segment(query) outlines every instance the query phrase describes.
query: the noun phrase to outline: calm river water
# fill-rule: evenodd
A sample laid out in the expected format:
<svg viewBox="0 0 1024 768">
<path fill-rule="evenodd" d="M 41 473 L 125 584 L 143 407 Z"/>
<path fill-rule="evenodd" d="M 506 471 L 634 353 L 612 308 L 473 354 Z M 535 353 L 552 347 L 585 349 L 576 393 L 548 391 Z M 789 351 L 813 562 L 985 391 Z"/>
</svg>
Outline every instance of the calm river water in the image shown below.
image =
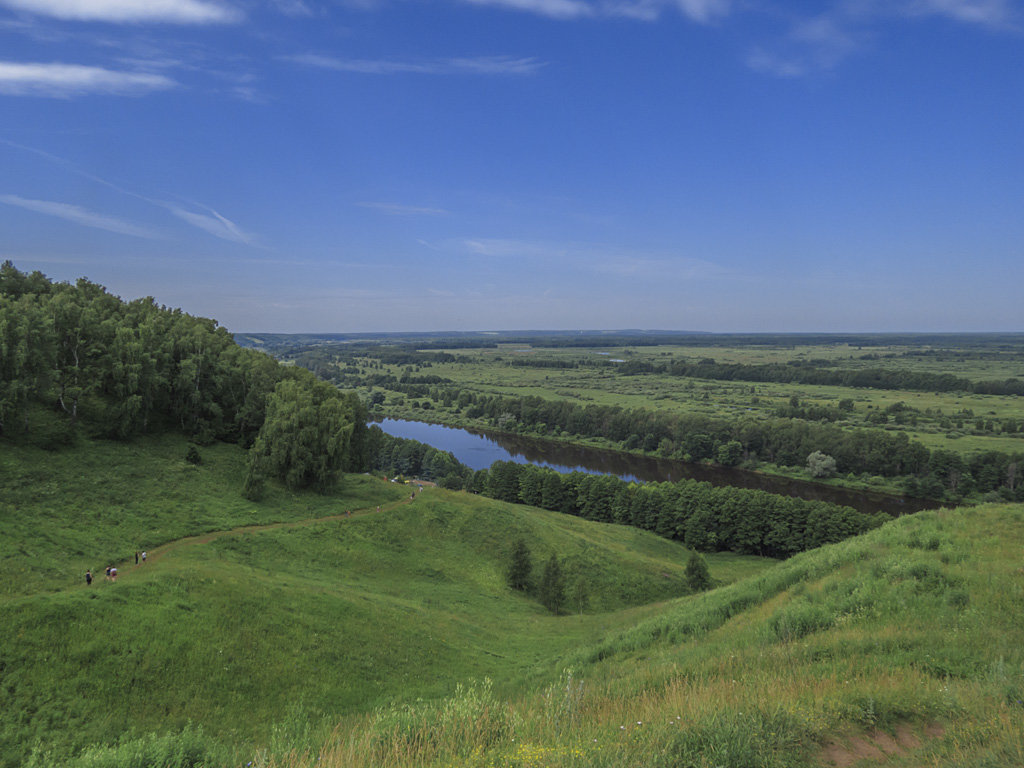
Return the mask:
<svg viewBox="0 0 1024 768">
<path fill-rule="evenodd" d="M 882 511 L 895 515 L 904 514 L 938 506 L 938 502 L 843 489 L 811 482 L 766 475 L 746 470 L 698 464 L 567 444 L 559 442 L 506 434 L 480 433 L 422 422 L 385 419 L 377 424 L 388 434 L 415 440 L 452 453 L 456 459 L 474 469 L 483 469 L 500 460 L 548 467 L 564 473 L 578 471 L 594 474 L 610 474 L 632 481 L 669 481 L 692 479 L 710 482 L 714 485 L 730 485 L 808 499 L 826 501 L 849 506 L 867 513 Z"/>
</svg>

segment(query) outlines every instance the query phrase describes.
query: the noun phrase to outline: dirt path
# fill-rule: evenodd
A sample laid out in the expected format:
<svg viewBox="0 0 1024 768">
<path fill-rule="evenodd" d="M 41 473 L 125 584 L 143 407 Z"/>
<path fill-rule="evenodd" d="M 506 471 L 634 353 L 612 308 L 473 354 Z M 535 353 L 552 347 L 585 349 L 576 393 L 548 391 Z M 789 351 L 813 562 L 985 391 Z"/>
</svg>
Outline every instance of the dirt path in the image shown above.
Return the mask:
<svg viewBox="0 0 1024 768">
<path fill-rule="evenodd" d="M 139 568 L 146 567 L 181 548 L 209 543 L 217 538 L 250 534 L 273 529 L 294 528 L 326 522 L 343 520 L 371 514 L 383 513 L 412 502 L 418 494 L 414 493 L 410 496 L 394 502 L 351 510 L 351 514 L 343 513 L 321 517 L 256 525 L 248 525 L 186 537 L 168 542 L 147 551 L 147 560 L 144 565 L 141 561 L 137 567 L 132 560 L 114 564 L 118 572 L 117 581 L 121 581 L 126 577 L 130 578 Z M 94 579 L 98 580 L 104 577 L 102 572 L 94 575 Z"/>
</svg>

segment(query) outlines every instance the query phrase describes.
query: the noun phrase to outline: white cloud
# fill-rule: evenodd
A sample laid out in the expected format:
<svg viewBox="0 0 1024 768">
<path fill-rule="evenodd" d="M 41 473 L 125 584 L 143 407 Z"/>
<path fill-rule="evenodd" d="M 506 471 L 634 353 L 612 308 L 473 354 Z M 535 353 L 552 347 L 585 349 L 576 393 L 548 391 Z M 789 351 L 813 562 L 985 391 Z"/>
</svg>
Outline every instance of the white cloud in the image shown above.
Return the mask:
<svg viewBox="0 0 1024 768">
<path fill-rule="evenodd" d="M 519 58 L 502 56 L 467 58 L 456 58 L 418 62 L 386 60 L 342 59 L 314 54 L 305 54 L 285 57 L 287 61 L 308 66 L 339 71 L 366 74 L 398 74 L 402 73 L 423 74 L 500 74 L 520 75 L 533 74 L 543 67 L 545 63 L 531 57 Z"/>
<path fill-rule="evenodd" d="M 0 0 L 0 4 L 14 10 L 71 21 L 96 21 L 117 23 L 164 22 L 186 24 L 230 23 L 238 21 L 243 17 L 236 8 L 206 0 Z"/>
<path fill-rule="evenodd" d="M 125 95 L 138 95 L 157 90 L 165 90 L 178 85 L 175 81 L 163 75 L 151 73 L 116 71 L 90 66 L 54 63 L 25 63 L 0 61 L 0 94 L 13 95 L 29 95 L 55 97 L 67 97 L 90 94 Z"/>
<path fill-rule="evenodd" d="M 594 8 L 581 0 L 463 0 L 469 3 L 482 6 L 497 6 L 516 10 L 525 11 L 558 19 L 571 19 L 594 15 Z"/>
<path fill-rule="evenodd" d="M 904 5 L 906 13 L 910 15 L 939 15 L 958 21 L 986 26 L 999 27 L 1009 23 L 1013 15 L 1009 3 L 1005 0 L 912 0 Z"/>
<path fill-rule="evenodd" d="M 360 202 L 356 204 L 362 207 L 372 209 L 390 215 L 445 215 L 449 213 L 446 210 L 437 208 L 405 205 L 401 204 L 376 202 Z"/>
<path fill-rule="evenodd" d="M 207 208 L 210 215 L 192 212 L 171 204 L 163 204 L 170 212 L 184 221 L 214 236 L 229 241 L 249 245 L 256 245 L 256 237 L 243 231 L 240 227 L 213 209 Z"/>
<path fill-rule="evenodd" d="M 42 214 L 52 216 L 85 226 L 121 234 L 153 239 L 159 236 L 145 228 L 107 215 L 94 212 L 76 205 L 50 201 L 29 199 L 14 195 L 0 195 L 0 203 L 11 205 Z"/>
<path fill-rule="evenodd" d="M 314 12 L 304 0 L 273 0 L 273 3 L 281 13 L 294 17 L 310 17 L 314 15 Z"/>
<path fill-rule="evenodd" d="M 481 6 L 491 6 L 521 11 L 563 20 L 602 16 L 625 17 L 645 21 L 652 21 L 658 18 L 666 7 L 673 7 L 691 20 L 702 23 L 708 23 L 728 14 L 733 0 L 462 0 L 463 2 Z"/>
<path fill-rule="evenodd" d="M 676 0 L 676 4 L 682 13 L 693 20 L 703 23 L 708 23 L 720 17 L 727 15 L 730 9 L 730 0 Z"/>
</svg>

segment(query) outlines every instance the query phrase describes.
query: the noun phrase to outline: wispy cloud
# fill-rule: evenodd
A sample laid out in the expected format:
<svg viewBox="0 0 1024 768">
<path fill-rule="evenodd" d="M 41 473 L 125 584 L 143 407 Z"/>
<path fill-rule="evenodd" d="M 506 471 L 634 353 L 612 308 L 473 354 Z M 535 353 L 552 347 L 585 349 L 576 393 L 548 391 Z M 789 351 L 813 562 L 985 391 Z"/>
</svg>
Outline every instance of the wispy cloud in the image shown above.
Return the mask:
<svg viewBox="0 0 1024 768">
<path fill-rule="evenodd" d="M 8 194 L 0 196 L 0 203 L 19 207 L 30 211 L 63 219 L 81 225 L 125 235 L 154 239 L 160 236 L 150 230 L 114 217 L 92 211 L 76 205 L 50 201 L 30 199 Z"/>
<path fill-rule="evenodd" d="M 356 205 L 390 215 L 398 215 L 402 216 L 415 215 L 447 215 L 449 212 L 443 209 L 430 207 L 414 206 L 400 204 L 379 202 L 360 202 Z"/>
<path fill-rule="evenodd" d="M 525 11 L 558 19 L 571 19 L 595 15 L 595 9 L 589 4 L 580 0 L 465 0 L 463 1 L 474 5 L 487 6 L 497 6 L 521 11 Z"/>
<path fill-rule="evenodd" d="M 1020 14 L 1008 0 L 842 0 L 823 13 L 813 17 L 798 17 L 792 21 L 787 32 L 777 41 L 763 43 L 749 52 L 745 60 L 750 68 L 762 73 L 783 77 L 799 77 L 831 70 L 852 56 L 883 39 L 885 30 L 894 25 L 918 22 L 926 18 L 944 18 L 952 22 L 986 29 L 991 32 L 1014 30 L 1019 26 Z"/>
<path fill-rule="evenodd" d="M 182 220 L 216 237 L 232 242 L 249 245 L 257 245 L 257 238 L 253 235 L 242 230 L 239 226 L 211 208 L 201 206 L 209 213 L 199 213 L 187 210 L 172 204 L 163 204 L 166 209 Z"/>
<path fill-rule="evenodd" d="M 120 71 L 82 65 L 53 63 L 25 63 L 0 61 L 0 94 L 54 97 L 65 98 L 89 94 L 112 95 L 140 95 L 154 91 L 170 89 L 178 85 L 175 81 L 163 75 L 153 73 Z"/>
<path fill-rule="evenodd" d="M 310 17 L 314 15 L 313 11 L 307 3 L 302 0 L 273 0 L 273 3 L 280 12 L 288 16 L 297 17 Z"/>
<path fill-rule="evenodd" d="M 925 16 L 934 15 L 946 17 L 953 20 L 967 23 L 999 28 L 1010 24 L 1014 19 L 1016 14 L 1009 0 L 905 0 L 894 4 L 896 8 L 901 9 L 904 14 L 910 16 Z"/>
<path fill-rule="evenodd" d="M 691 20 L 702 23 L 709 23 L 725 16 L 731 11 L 732 0 L 461 0 L 465 3 L 480 6 L 489 6 L 537 14 L 555 19 L 566 20 L 594 17 L 624 17 L 647 21 L 652 21 L 660 17 L 664 9 L 674 9 Z"/>
<path fill-rule="evenodd" d="M 225 4 L 203 0 L 0 0 L 0 5 L 19 11 L 65 20 L 78 21 L 95 21 L 115 23 L 149 23 L 160 22 L 186 24 L 232 23 L 241 20 L 242 14 L 238 9 Z"/>
<path fill-rule="evenodd" d="M 180 205 L 153 198 L 125 188 L 108 180 L 78 168 L 75 164 L 53 154 L 0 137 L 0 143 L 38 156 L 75 174 L 120 193 L 168 211 L 181 220 L 219 238 L 234 242 L 251 245 L 258 245 L 258 237 L 245 231 L 239 226 L 208 206 L 192 201 L 187 201 L 192 207 L 203 209 L 207 213 L 199 213 L 187 210 Z"/>
<path fill-rule="evenodd" d="M 496 258 L 524 258 L 537 257 L 547 260 L 560 260 L 564 258 L 570 253 L 571 247 L 560 244 L 525 241 L 499 238 L 487 238 L 485 239 L 466 239 L 459 241 L 455 244 L 457 248 L 474 255 Z"/>
<path fill-rule="evenodd" d="M 731 9 L 731 0 L 675 0 L 677 6 L 682 13 L 693 20 L 704 23 L 710 22 L 727 15 Z"/>
<path fill-rule="evenodd" d="M 302 54 L 284 57 L 285 60 L 301 65 L 344 72 L 381 75 L 406 73 L 439 75 L 470 74 L 527 75 L 537 72 L 545 63 L 531 57 L 519 58 L 504 56 L 465 58 L 454 58 L 416 62 L 412 61 L 345 59 L 313 54 Z"/>
</svg>

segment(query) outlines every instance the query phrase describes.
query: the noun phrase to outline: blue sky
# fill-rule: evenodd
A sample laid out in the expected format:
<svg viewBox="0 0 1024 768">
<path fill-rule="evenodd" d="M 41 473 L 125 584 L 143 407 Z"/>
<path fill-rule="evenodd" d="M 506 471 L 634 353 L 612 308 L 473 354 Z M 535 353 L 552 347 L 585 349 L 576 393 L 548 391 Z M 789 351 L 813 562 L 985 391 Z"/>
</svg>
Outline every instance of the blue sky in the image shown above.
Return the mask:
<svg viewBox="0 0 1024 768">
<path fill-rule="evenodd" d="M 0 258 L 63 281 L 86 276 L 127 299 L 151 295 L 161 303 L 217 319 L 232 331 L 300 332 L 576 328 L 645 328 L 720 331 L 1024 331 L 1024 4 L 1018 0 L 857 0 L 774 2 L 767 0 L 0 0 Z"/>
</svg>

